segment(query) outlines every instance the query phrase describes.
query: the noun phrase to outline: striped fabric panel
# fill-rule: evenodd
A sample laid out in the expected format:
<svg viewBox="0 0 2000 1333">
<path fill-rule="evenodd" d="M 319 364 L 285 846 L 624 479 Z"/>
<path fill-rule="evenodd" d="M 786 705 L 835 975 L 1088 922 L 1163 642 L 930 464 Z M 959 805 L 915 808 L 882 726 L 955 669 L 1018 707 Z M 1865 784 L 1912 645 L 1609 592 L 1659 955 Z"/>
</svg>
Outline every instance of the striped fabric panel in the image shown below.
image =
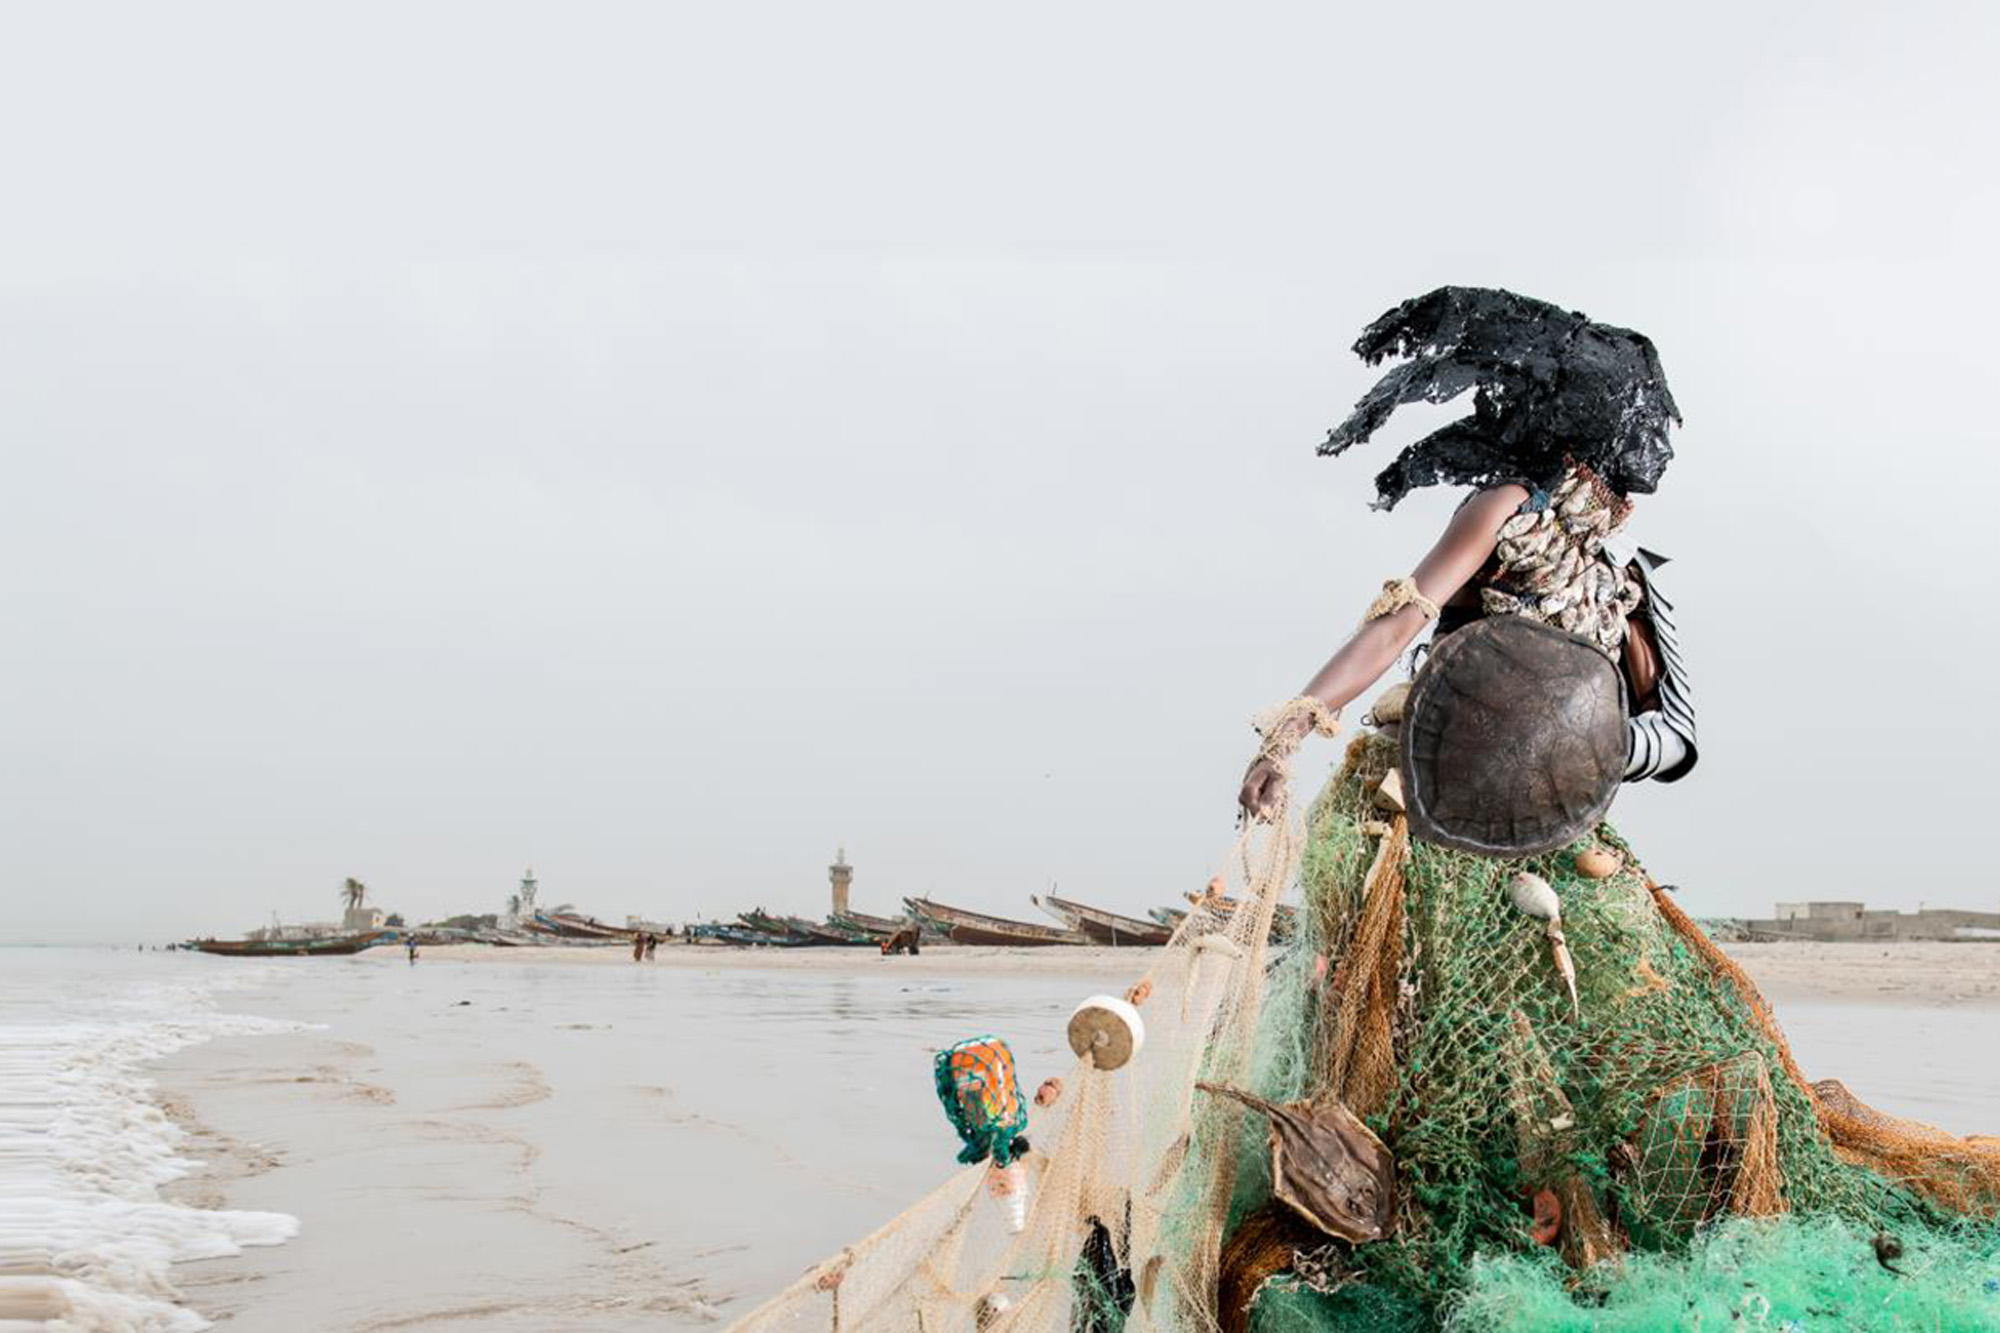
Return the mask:
<svg viewBox="0 0 2000 1333">
<path fill-rule="evenodd" d="M 1697 760 L 1695 707 L 1672 602 L 1661 593 L 1656 583 L 1658 565 L 1648 552 L 1641 552 L 1634 564 L 1644 585 L 1651 624 L 1661 660 L 1660 708 L 1632 719 L 1628 727 L 1629 758 L 1627 780 L 1676 781 L 1692 770 Z"/>
<path fill-rule="evenodd" d="M 1628 759 L 1624 781 L 1638 781 L 1657 777 L 1663 768 L 1673 770 L 1686 763 L 1690 752 L 1683 737 L 1669 726 L 1660 712 L 1651 711 L 1628 719 Z"/>
</svg>

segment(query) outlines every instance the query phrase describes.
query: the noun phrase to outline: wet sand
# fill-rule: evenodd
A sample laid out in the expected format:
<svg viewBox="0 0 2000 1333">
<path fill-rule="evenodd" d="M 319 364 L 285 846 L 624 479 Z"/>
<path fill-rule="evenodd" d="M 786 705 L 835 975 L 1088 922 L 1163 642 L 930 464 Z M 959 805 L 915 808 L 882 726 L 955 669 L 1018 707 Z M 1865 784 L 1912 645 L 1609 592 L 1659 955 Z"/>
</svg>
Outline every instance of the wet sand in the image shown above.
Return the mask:
<svg viewBox="0 0 2000 1333">
<path fill-rule="evenodd" d="M 649 966 L 620 950 L 430 948 L 414 968 L 387 949 L 344 960 L 296 960 L 278 982 L 232 996 L 233 1009 L 324 1026 L 296 1036 L 228 1038 L 176 1054 L 156 1066 L 161 1102 L 197 1136 L 188 1149 L 213 1167 L 171 1187 L 188 1202 L 294 1213 L 302 1232 L 287 1244 L 175 1269 L 190 1306 L 235 1330 L 384 1330 L 438 1325 L 467 1330 L 616 1330 L 714 1326 L 739 1315 L 811 1264 L 878 1225 L 954 1170 L 955 1141 L 933 1101 L 928 1057 L 940 1045 L 983 1030 L 1008 1035 L 1029 1084 L 1068 1065 L 1061 1024 L 1082 994 L 1122 988 L 1153 956 L 1145 950 L 935 948 L 912 960 L 857 950 L 754 951 L 668 945 Z M 1966 1132 L 2000 1126 L 2000 1075 L 1975 1056 L 2000 1040 L 2000 949 L 1977 945 L 1881 946 L 1758 945 L 1731 948 L 1775 1003 L 1809 1074 L 1838 1076 L 1878 1106 Z"/>
<path fill-rule="evenodd" d="M 1929 1005 L 2000 1004 L 2000 943 L 1825 943 L 1741 943 L 1724 949 L 1774 1001 L 1798 997 L 1843 1000 L 1902 1000 Z M 883 959 L 868 949 L 811 948 L 786 950 L 670 945 L 659 950 L 654 964 L 711 969 L 795 970 L 834 974 L 889 965 L 905 976 L 951 977 L 1040 975 L 1134 977 L 1148 966 L 1152 950 L 1072 947 L 1029 949 L 938 946 L 914 958 Z M 629 950 L 614 948 L 539 948 L 497 949 L 462 944 L 425 949 L 426 961 L 498 964 L 631 965 Z"/>
</svg>

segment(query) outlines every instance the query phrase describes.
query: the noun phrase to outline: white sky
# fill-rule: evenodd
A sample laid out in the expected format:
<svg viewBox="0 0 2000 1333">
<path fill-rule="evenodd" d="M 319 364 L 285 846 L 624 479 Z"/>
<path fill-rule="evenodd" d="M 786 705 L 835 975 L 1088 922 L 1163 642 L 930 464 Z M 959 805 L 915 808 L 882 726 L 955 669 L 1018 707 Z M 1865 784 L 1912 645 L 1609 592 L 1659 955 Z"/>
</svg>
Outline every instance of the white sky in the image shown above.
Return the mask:
<svg viewBox="0 0 2000 1333">
<path fill-rule="evenodd" d="M 1345 348 L 1381 309 L 1442 282 L 1509 286 L 1651 334 L 1687 417 L 1678 459 L 1635 530 L 1667 553 L 1702 707 L 1703 765 L 1687 783 L 1627 790 L 1616 817 L 1696 913 L 1762 915 L 1780 897 L 2000 906 L 1983 845 L 1995 724 L 1988 575 L 1992 467 L 1999 10 L 1956 4 L 1435 5 L 399 4 L 13 7 L 0 46 L 0 728 L 0 940 L 155 940 L 333 915 L 343 875 L 414 917 L 497 908 L 531 860 L 546 895 L 610 917 L 823 910 L 828 859 L 845 842 L 864 910 L 915 892 L 1026 917 L 1042 888 L 1136 912 L 1203 883 L 1228 845 L 1251 712 L 1290 695 L 1449 513 L 1444 491 L 1371 515 L 1369 480 L 1421 421 L 1338 461 L 1312 448 L 1374 377 Z"/>
</svg>

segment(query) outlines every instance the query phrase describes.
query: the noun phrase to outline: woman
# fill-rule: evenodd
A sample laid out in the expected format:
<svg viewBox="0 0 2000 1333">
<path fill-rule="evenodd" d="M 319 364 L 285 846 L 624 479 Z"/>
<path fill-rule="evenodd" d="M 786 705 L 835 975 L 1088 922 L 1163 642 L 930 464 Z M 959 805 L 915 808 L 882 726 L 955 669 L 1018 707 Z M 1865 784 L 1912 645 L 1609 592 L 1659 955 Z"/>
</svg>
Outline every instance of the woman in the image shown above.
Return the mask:
<svg viewBox="0 0 2000 1333">
<path fill-rule="evenodd" d="M 1475 393 L 1474 413 L 1408 448 L 1378 479 L 1379 509 L 1434 481 L 1475 488 L 1409 578 L 1391 580 L 1350 641 L 1270 720 L 1238 795 L 1246 818 L 1281 814 L 1291 758 L 1308 733 L 1333 734 L 1340 711 L 1376 683 L 1435 618 L 1438 632 L 1413 692 L 1388 694 L 1309 813 L 1303 879 L 1312 979 L 1275 985 L 1260 1028 L 1254 1092 L 1270 1102 L 1339 1107 L 1366 1122 L 1395 1189 L 1379 1223 L 1326 1230 L 1308 1223 L 1267 1174 L 1242 1173 L 1219 1266 L 1218 1320 L 1245 1327 L 1247 1304 L 1302 1327 L 1425 1325 L 1454 1307 L 1506 1324 L 1520 1312 L 1475 1283 L 1475 1258 L 1520 1255 L 1527 1271 L 1604 1285 L 1624 1251 L 1684 1248 L 1703 1228 L 1731 1216 L 1830 1215 L 1872 1233 L 1935 1226 L 2000 1201 L 2000 1156 L 1806 1085 L 1752 987 L 1656 886 L 1601 815 L 1619 778 L 1678 780 L 1696 763 L 1694 718 L 1668 603 L 1653 583 L 1659 561 L 1624 538 L 1634 494 L 1652 492 L 1672 454 L 1666 431 L 1679 418 L 1649 341 L 1509 292 L 1446 287 L 1388 312 L 1356 344 L 1363 357 L 1407 356 L 1329 437 L 1324 454 L 1364 441 L 1400 403 Z M 1574 735 L 1579 718 L 1624 717 L 1622 766 L 1607 774 Z M 1522 642 L 1553 639 L 1563 681 L 1523 676 Z M 1263 1122 L 1251 1116 L 1235 1144 L 1262 1140 Z M 1613 707 L 1576 709 L 1594 690 Z"/>
<path fill-rule="evenodd" d="M 1648 340 L 1509 292 L 1447 287 L 1388 312 L 1356 345 L 1365 358 L 1405 357 L 1326 441 L 1331 454 L 1365 440 L 1401 403 L 1474 394 L 1472 413 L 1405 450 L 1377 479 L 1381 508 L 1438 481 L 1474 490 L 1411 575 L 1390 580 L 1355 634 L 1296 697 L 1270 714 L 1238 797 L 1245 818 L 1223 885 L 1197 902 L 1135 988 L 1117 1058 L 1102 1063 L 1088 1022 L 1068 1030 L 1078 1062 L 1036 1105 L 1026 1224 L 999 1236 L 976 1164 L 770 1301 L 741 1328 L 977 1328 L 993 1333 L 1352 1329 L 1725 1327 L 2000 1327 L 2000 1240 L 1957 1224 L 2000 1207 L 2000 1150 L 1872 1112 L 1834 1083 L 1808 1084 L 1750 983 L 1663 893 L 1602 816 L 1621 780 L 1682 778 L 1696 763 L 1694 716 L 1668 602 L 1654 583 L 1660 561 L 1625 538 L 1634 496 L 1652 492 L 1665 469 L 1676 409 Z M 1337 732 L 1340 711 L 1371 687 L 1435 618 L 1437 631 L 1412 686 L 1383 693 L 1296 836 L 1286 789 L 1303 737 Z M 1299 884 L 1298 925 L 1274 932 L 1281 896 Z"/>
<path fill-rule="evenodd" d="M 1377 386 L 1320 450 L 1333 455 L 1367 439 L 1401 402 L 1442 401 L 1477 384 L 1475 413 L 1410 447 L 1378 478 L 1379 508 L 1392 509 L 1412 488 L 1442 480 L 1479 486 L 1408 580 L 1392 580 L 1360 629 L 1308 683 L 1253 762 L 1240 794 L 1244 813 L 1268 818 L 1284 780 L 1284 763 L 1318 718 L 1333 716 L 1377 681 L 1443 608 L 1440 635 L 1490 612 L 1521 615 L 1585 634 L 1610 654 L 1638 644 L 1627 656 L 1634 696 L 1650 706 L 1631 722 L 1629 778 L 1678 779 L 1694 766 L 1694 719 L 1673 638 L 1667 638 L 1669 675 L 1661 681 L 1657 621 L 1671 631 L 1670 606 L 1646 587 L 1659 560 L 1622 539 L 1632 493 L 1651 493 L 1672 454 L 1666 431 L 1680 420 L 1653 347 L 1644 337 L 1499 290 L 1444 288 L 1392 310 L 1365 332 L 1355 350 L 1373 363 L 1388 355 L 1420 354 Z M 1551 542 L 1531 540 L 1553 526 L 1562 528 L 1554 544 L 1575 557 L 1568 565 L 1549 559 Z"/>
</svg>

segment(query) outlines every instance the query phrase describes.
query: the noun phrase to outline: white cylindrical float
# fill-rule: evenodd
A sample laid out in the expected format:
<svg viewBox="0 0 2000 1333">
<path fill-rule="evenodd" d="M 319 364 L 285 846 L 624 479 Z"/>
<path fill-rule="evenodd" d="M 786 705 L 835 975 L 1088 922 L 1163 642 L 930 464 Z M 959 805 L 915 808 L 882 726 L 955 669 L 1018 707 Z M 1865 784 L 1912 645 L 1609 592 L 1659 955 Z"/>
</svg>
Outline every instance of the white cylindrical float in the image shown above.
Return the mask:
<svg viewBox="0 0 2000 1333">
<path fill-rule="evenodd" d="M 1067 1033 L 1071 1050 L 1081 1058 L 1088 1058 L 1097 1069 L 1106 1071 L 1118 1069 L 1130 1061 L 1143 1046 L 1145 1034 L 1144 1023 L 1137 1009 L 1125 1000 L 1112 995 L 1095 995 L 1083 1001 L 1069 1018 Z"/>
</svg>

